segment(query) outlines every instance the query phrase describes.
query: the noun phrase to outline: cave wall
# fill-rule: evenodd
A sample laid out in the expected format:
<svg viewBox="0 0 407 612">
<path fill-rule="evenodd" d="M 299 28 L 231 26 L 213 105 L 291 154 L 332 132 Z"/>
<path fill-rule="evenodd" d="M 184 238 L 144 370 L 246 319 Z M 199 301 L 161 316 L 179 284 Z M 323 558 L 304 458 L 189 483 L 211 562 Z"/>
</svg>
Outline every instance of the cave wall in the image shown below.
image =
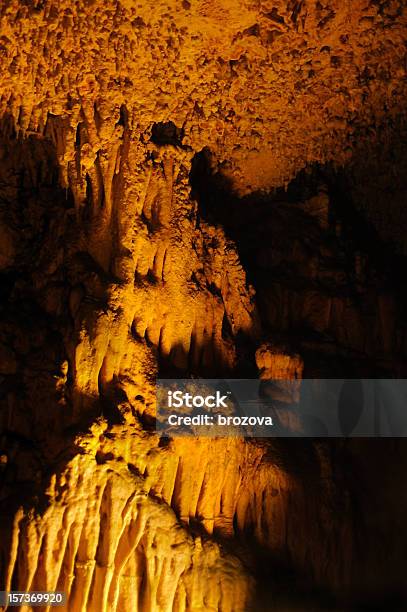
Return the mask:
<svg viewBox="0 0 407 612">
<path fill-rule="evenodd" d="M 405 137 L 405 8 L 403 2 L 226 1 L 142 2 L 5 2 L 0 9 L 0 51 L 3 67 L 0 77 L 0 264 L 2 280 L 0 453 L 1 457 L 1 519 L 0 572 L 4 588 L 66 590 L 69 610 L 256 610 L 255 577 L 260 549 L 270 568 L 285 564 L 320 587 L 346 592 L 356 588 L 374 595 L 402 585 L 404 532 L 398 508 L 388 532 L 381 517 L 405 467 L 403 447 L 390 449 L 396 475 L 372 508 L 377 492 L 365 465 L 346 445 L 335 450 L 324 444 L 267 445 L 241 440 L 160 441 L 154 432 L 154 380 L 158 373 L 219 374 L 256 371 L 254 354 L 266 341 L 277 347 L 265 355 L 269 369 L 290 376 L 293 361 L 272 330 L 294 327 L 281 304 L 275 285 L 265 293 L 254 283 L 242 251 L 243 238 L 231 234 L 221 215 L 204 216 L 190 183 L 194 160 L 203 149 L 210 151 L 210 173 L 221 176 L 239 206 L 285 187 L 302 169 L 316 163 L 346 170 L 356 210 L 363 210 L 383 240 L 393 235 L 385 186 L 373 203 L 363 160 L 378 178 L 383 155 L 400 199 L 403 152 L 382 154 Z M 279 233 L 281 243 L 259 257 L 270 277 L 287 227 L 288 256 L 308 281 L 310 257 L 297 254 L 302 246 L 294 231 L 299 218 L 284 214 L 281 228 L 260 205 L 245 232 L 257 229 Z M 389 332 L 399 321 L 387 304 L 372 307 L 380 327 L 389 368 L 403 359 L 404 351 Z M 371 551 L 377 543 L 368 526 L 378 524 L 391 544 L 388 559 L 365 554 L 357 532 L 363 523 Z M 301 204 L 310 232 L 320 232 L 319 204 Z M 362 501 L 351 477 L 355 465 L 368 488 Z M 263 315 L 270 300 L 277 314 Z M 318 310 L 314 318 L 320 327 L 323 317 Z M 336 261 L 334 274 L 344 272 Z"/>
</svg>

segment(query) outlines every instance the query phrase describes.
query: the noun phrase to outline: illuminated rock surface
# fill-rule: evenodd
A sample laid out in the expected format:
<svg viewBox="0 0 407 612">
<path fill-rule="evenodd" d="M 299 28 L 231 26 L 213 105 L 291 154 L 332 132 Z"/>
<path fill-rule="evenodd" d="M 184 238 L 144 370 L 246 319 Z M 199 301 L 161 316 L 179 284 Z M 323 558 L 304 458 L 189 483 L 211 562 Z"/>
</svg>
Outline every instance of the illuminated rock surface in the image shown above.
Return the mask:
<svg viewBox="0 0 407 612">
<path fill-rule="evenodd" d="M 1 411 L 0 416 L 0 572 L 4 588 L 66 590 L 69 611 L 279 610 L 276 591 L 295 609 L 294 585 L 372 598 L 403 592 L 406 562 L 405 493 L 400 484 L 407 464 L 406 445 L 308 441 L 160 440 L 154 432 L 154 382 L 156 375 L 247 376 L 276 377 L 310 375 L 405 375 L 407 340 L 401 283 L 394 262 L 402 267 L 406 246 L 405 187 L 406 11 L 404 1 L 290 1 L 236 0 L 28 2 L 4 1 L 0 9 L 0 160 L 0 262 L 2 293 L 0 336 Z M 374 239 L 350 242 L 346 226 L 357 216 L 373 225 Z M 381 238 L 397 242 L 398 253 L 381 258 Z M 296 176 L 303 193 L 297 197 L 274 190 L 291 185 Z M 281 566 L 295 573 L 286 588 L 276 577 Z M 351 208 L 338 188 L 343 175 Z M 314 167 L 320 168 L 324 181 L 314 181 Z"/>
</svg>

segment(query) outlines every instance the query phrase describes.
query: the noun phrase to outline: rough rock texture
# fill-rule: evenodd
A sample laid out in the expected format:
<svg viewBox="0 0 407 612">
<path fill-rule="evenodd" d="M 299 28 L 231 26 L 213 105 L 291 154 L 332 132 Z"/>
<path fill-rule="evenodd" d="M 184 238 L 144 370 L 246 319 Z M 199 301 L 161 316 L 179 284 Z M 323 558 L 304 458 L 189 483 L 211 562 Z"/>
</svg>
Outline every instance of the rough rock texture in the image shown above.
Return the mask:
<svg viewBox="0 0 407 612">
<path fill-rule="evenodd" d="M 67 2 L 3 0 L 0 10 L 0 261 L 2 297 L 0 335 L 0 498 L 1 506 L 0 575 L 4 588 L 66 590 L 69 610 L 225 610 L 272 609 L 270 596 L 280 589 L 276 569 L 286 566 L 314 587 L 363 598 L 400 595 L 404 588 L 406 530 L 402 522 L 407 501 L 398 484 L 407 462 L 403 444 L 380 446 L 388 461 L 380 464 L 376 445 L 264 442 L 237 440 L 159 440 L 154 431 L 154 381 L 157 374 L 200 375 L 256 375 L 255 352 L 261 377 L 302 376 L 302 370 L 332 376 L 327 354 L 362 373 L 405 372 L 406 344 L 399 276 L 374 278 L 369 258 L 381 239 L 397 238 L 399 252 L 405 249 L 402 208 L 405 129 L 406 63 L 405 55 L 406 11 L 403 0 L 305 1 L 259 0 Z M 316 164 L 346 175 L 351 207 L 323 186 L 278 206 L 267 194 L 288 184 L 302 170 Z M 352 246 L 331 214 L 333 207 L 374 226 L 377 243 Z M 389 521 L 386 512 L 397 491 L 399 501 Z M 385 274 L 396 260 L 393 253 L 383 266 Z M 206 174 L 200 168 L 200 155 L 207 160 Z M 373 554 L 380 543 L 387 554 Z"/>
<path fill-rule="evenodd" d="M 196 151 L 208 146 L 239 188 L 244 191 L 284 183 L 309 162 L 333 160 L 338 165 L 351 161 L 355 149 L 371 148 L 372 132 L 392 130 L 400 114 L 400 102 L 405 94 L 405 3 L 393 0 L 320 1 L 265 0 L 161 2 L 105 2 L 78 2 L 73 9 L 70 2 L 18 2 L 10 0 L 3 3 L 1 24 L 3 65 L 2 110 L 11 110 L 23 133 L 42 133 L 50 117 L 58 117 L 59 130 L 50 129 L 56 139 L 57 153 L 66 180 L 69 165 L 74 172 L 75 146 L 79 144 L 85 173 L 98 157 L 108 200 L 109 178 L 114 166 L 114 152 L 121 139 L 121 125 L 117 126 L 120 105 L 124 105 L 130 128 L 140 133 L 150 132 L 152 123 L 172 120 L 184 133 L 183 143 Z M 78 142 L 76 131 L 80 123 L 87 136 Z"/>
</svg>

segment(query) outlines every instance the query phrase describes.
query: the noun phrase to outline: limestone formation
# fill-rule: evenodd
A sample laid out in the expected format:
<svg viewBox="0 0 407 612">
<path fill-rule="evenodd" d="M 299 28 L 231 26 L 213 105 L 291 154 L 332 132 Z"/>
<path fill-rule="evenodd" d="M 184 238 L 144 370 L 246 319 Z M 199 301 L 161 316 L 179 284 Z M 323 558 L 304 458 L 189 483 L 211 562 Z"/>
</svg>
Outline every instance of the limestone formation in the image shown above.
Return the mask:
<svg viewBox="0 0 407 612">
<path fill-rule="evenodd" d="M 292 597 L 302 582 L 348 600 L 405 595 L 406 533 L 403 520 L 407 500 L 399 485 L 407 460 L 403 444 L 380 446 L 388 460 L 380 463 L 376 446 L 361 443 L 272 440 L 160 438 L 154 430 L 156 376 L 251 377 L 291 380 L 286 389 L 296 397 L 302 376 L 404 375 L 406 368 L 405 295 L 400 267 L 406 247 L 403 219 L 406 70 L 406 5 L 402 0 L 159 0 L 152 2 L 129 0 L 4 0 L 0 8 L 0 534 L 0 590 L 65 590 L 69 612 L 279 610 L 278 598 Z M 283 567 L 293 573 L 289 587 L 278 578 Z M 388 255 L 384 241 L 391 237 L 397 245 Z M 387 555 L 374 552 L 384 539 Z"/>
</svg>

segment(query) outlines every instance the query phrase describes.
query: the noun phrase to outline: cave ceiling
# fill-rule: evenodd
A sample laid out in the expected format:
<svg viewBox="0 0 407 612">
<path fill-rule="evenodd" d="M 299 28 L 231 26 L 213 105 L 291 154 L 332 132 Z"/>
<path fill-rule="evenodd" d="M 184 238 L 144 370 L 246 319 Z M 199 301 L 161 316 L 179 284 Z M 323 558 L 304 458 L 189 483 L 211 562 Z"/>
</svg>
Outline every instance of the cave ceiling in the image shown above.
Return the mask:
<svg viewBox="0 0 407 612">
<path fill-rule="evenodd" d="M 370 148 L 374 139 L 391 140 L 391 125 L 398 131 L 405 118 L 399 106 L 406 96 L 405 29 L 405 3 L 401 1 L 367 0 L 294 1 L 190 0 L 146 2 L 129 1 L 100 3 L 96 1 L 70 2 L 19 2 L 7 0 L 2 3 L 0 48 L 2 67 L 0 79 L 2 113 L 11 111 L 19 130 L 26 134 L 43 134 L 49 115 L 63 118 L 58 154 L 61 165 L 67 165 L 73 154 L 74 129 L 97 108 L 98 124 L 93 140 L 82 154 L 90 158 L 113 142 L 121 105 L 125 106 L 133 139 L 148 140 L 154 123 L 171 121 L 183 131 L 182 146 L 196 152 L 207 146 L 238 194 L 284 185 L 307 164 L 333 162 L 338 166 L 346 165 Z"/>
</svg>

